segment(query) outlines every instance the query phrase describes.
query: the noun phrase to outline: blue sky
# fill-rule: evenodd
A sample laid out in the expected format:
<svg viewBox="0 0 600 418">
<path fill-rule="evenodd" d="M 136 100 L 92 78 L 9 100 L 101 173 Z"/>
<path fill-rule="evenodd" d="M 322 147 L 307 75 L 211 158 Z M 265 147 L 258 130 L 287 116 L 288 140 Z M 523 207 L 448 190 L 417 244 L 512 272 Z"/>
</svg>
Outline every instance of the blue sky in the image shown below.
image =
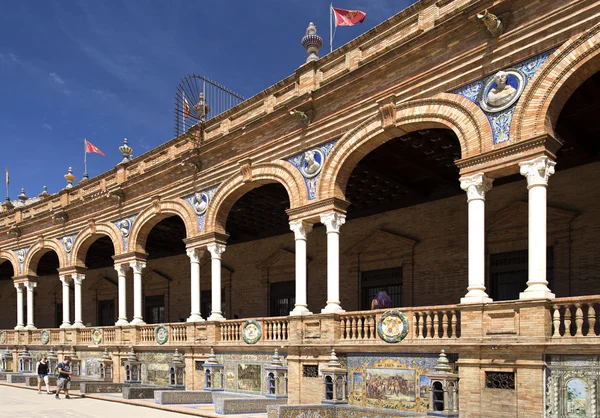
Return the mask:
<svg viewBox="0 0 600 418">
<path fill-rule="evenodd" d="M 23 0 L 16 2 L 4 2 L 0 20 L 0 165 L 10 170 L 10 195 L 14 200 L 23 186 L 30 197 L 38 195 L 45 184 L 53 194 L 66 185 L 63 176 L 71 165 L 79 181 L 83 172 L 83 137 L 106 153 L 106 158 L 93 154 L 88 154 L 88 172 L 92 177 L 110 169 L 121 160 L 118 148 L 126 136 L 136 156 L 171 139 L 174 134 L 174 96 L 178 83 L 189 73 L 203 75 L 246 97 L 250 97 L 289 75 L 305 61 L 306 55 L 300 41 L 309 22 L 314 21 L 325 44 L 319 56 L 327 52 L 329 25 L 328 1 L 316 0 L 201 1 L 197 0 L 77 0 Z M 333 48 L 341 46 L 412 4 L 410 0 L 346 0 L 333 3 L 335 7 L 364 10 L 367 14 L 365 22 L 352 27 L 339 27 Z"/>
</svg>

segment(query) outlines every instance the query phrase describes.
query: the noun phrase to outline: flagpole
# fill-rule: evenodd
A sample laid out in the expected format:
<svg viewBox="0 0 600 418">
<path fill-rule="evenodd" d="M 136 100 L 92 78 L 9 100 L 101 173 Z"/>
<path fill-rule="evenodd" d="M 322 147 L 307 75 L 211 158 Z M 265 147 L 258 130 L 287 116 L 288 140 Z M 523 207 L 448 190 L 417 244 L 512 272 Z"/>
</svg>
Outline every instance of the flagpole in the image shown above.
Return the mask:
<svg viewBox="0 0 600 418">
<path fill-rule="evenodd" d="M 83 178 L 86 178 L 87 176 L 87 151 L 86 142 L 86 138 L 84 138 L 84 174 Z"/>
<path fill-rule="evenodd" d="M 330 3 L 330 17 L 329 21 L 330 25 L 330 53 L 331 53 L 333 49 L 332 44 L 333 46 L 333 33 L 332 24 L 333 12 L 332 3 Z"/>
</svg>

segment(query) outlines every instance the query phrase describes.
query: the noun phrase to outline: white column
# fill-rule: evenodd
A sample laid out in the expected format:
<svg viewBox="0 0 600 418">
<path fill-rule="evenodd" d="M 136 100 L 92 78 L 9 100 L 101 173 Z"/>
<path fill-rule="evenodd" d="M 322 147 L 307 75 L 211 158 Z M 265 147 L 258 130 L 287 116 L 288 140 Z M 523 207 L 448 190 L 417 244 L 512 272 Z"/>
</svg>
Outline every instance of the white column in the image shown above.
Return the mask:
<svg viewBox="0 0 600 418">
<path fill-rule="evenodd" d="M 145 324 L 143 319 L 142 308 L 142 270 L 146 267 L 146 263 L 143 261 L 137 260 L 130 262 L 130 265 L 133 270 L 134 288 L 134 317 L 130 324 L 137 325 Z"/>
<path fill-rule="evenodd" d="M 73 327 L 78 328 L 86 327 L 85 326 L 82 320 L 82 291 L 81 289 L 83 280 L 85 279 L 85 274 L 74 274 L 73 276 L 75 299 L 75 319 Z"/>
<path fill-rule="evenodd" d="M 492 180 L 487 177 L 484 173 L 478 173 L 468 177 L 464 177 L 460 179 L 460 185 L 463 190 L 467 192 L 468 214 L 468 291 L 464 298 L 461 298 L 461 303 L 485 303 L 493 301 L 486 292 L 485 283 L 485 195 L 492 187 Z"/>
<path fill-rule="evenodd" d="M 24 329 L 31 330 L 36 329 L 34 322 L 34 288 L 37 286 L 37 282 L 28 281 L 24 283 L 27 293 L 27 324 Z"/>
<path fill-rule="evenodd" d="M 336 313 L 345 312 L 342 308 L 339 299 L 339 232 L 341 227 L 345 222 L 345 215 L 334 212 L 326 215 L 321 215 L 320 220 L 326 226 L 327 234 L 327 306 L 320 312 L 325 313 Z"/>
<path fill-rule="evenodd" d="M 528 212 L 529 216 L 528 227 L 528 276 L 527 289 L 520 294 L 520 299 L 551 299 L 555 297 L 548 287 L 546 265 L 547 250 L 546 246 L 547 238 L 547 191 L 548 179 L 555 171 L 554 167 L 557 163 L 544 156 L 528 161 L 519 163 L 521 174 L 526 177 L 529 196 Z"/>
<path fill-rule="evenodd" d="M 204 251 L 197 248 L 187 249 L 187 254 L 190 259 L 191 269 L 191 314 L 187 321 L 188 322 L 199 322 L 205 320 L 201 317 L 200 306 L 200 261 Z"/>
<path fill-rule="evenodd" d="M 70 304 L 69 306 L 70 298 L 70 278 L 66 276 L 62 275 L 58 277 L 62 283 L 62 301 L 63 317 L 63 321 L 59 328 L 71 328 L 70 317 Z"/>
<path fill-rule="evenodd" d="M 15 283 L 14 285 L 16 289 L 17 293 L 17 325 L 15 326 L 15 330 L 24 330 L 24 310 L 23 287 L 23 283 Z"/>
<path fill-rule="evenodd" d="M 126 278 L 126 272 L 129 266 L 124 263 L 122 264 L 116 264 L 114 267 L 117 272 L 118 278 L 118 292 L 119 296 L 118 300 L 119 304 L 119 313 L 117 322 L 114 324 L 117 326 L 121 326 L 128 325 L 127 315 Z"/>
<path fill-rule="evenodd" d="M 226 245 L 216 243 L 214 244 L 210 244 L 206 247 L 211 254 L 211 300 L 212 310 L 208 320 L 224 320 L 221 310 L 221 255 L 226 250 Z"/>
<path fill-rule="evenodd" d="M 294 232 L 295 240 L 295 306 L 289 315 L 306 315 L 311 314 L 307 307 L 307 234 L 312 231 L 312 224 L 301 220 L 290 222 L 290 229 Z"/>
</svg>

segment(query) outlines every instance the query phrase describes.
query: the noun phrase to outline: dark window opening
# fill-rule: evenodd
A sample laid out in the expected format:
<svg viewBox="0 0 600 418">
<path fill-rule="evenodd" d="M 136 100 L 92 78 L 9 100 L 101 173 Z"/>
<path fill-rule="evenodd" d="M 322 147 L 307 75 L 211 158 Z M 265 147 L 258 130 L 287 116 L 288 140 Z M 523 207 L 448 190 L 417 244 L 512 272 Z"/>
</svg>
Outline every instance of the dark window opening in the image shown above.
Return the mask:
<svg viewBox="0 0 600 418">
<path fill-rule="evenodd" d="M 287 316 L 294 307 L 295 303 L 295 281 L 285 281 L 287 282 L 270 283 L 270 316 Z"/>
<path fill-rule="evenodd" d="M 201 291 L 201 315 L 205 320 L 211 315 L 212 311 L 212 299 L 211 290 Z M 225 297 L 225 292 L 223 288 L 221 291 L 221 311 L 224 317 L 226 312 Z"/>
<path fill-rule="evenodd" d="M 393 307 L 402 307 L 402 282 L 403 276 L 402 267 L 397 268 L 393 268 L 369 271 L 361 272 L 361 310 L 367 310 L 371 309 L 371 303 L 378 291 L 386 291 L 391 298 Z"/>
<path fill-rule="evenodd" d="M 98 326 L 111 326 L 115 324 L 115 319 L 114 300 L 98 300 Z"/>
<path fill-rule="evenodd" d="M 150 324 L 156 324 L 165 322 L 165 308 L 164 295 L 160 295 L 156 296 L 145 296 L 145 321 Z"/>
<path fill-rule="evenodd" d="M 317 378 L 318 376 L 318 366 L 316 365 L 303 365 L 303 377 L 313 378 Z"/>
<path fill-rule="evenodd" d="M 499 301 L 519 299 L 519 294 L 526 290 L 528 278 L 528 249 L 495 254 L 490 255 L 491 296 L 494 300 Z M 547 279 L 549 288 L 553 290 L 554 284 L 554 254 L 553 247 L 547 247 Z"/>
</svg>

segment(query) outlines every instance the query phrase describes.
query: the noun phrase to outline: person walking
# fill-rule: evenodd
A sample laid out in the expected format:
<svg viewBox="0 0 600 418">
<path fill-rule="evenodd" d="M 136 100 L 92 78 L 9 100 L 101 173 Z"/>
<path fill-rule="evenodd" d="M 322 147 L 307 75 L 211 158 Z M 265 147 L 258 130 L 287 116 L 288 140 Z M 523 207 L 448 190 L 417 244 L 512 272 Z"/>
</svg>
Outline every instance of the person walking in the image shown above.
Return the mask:
<svg viewBox="0 0 600 418">
<path fill-rule="evenodd" d="M 70 369 L 70 357 L 65 357 L 64 361 L 57 365 L 58 373 L 58 380 L 56 393 L 55 398 L 60 399 L 59 395 L 61 390 L 64 390 L 65 395 L 65 399 L 70 399 L 69 392 L 71 376 L 73 373 Z"/>
<path fill-rule="evenodd" d="M 49 365 L 47 357 L 43 356 L 36 366 L 36 372 L 38 376 L 38 394 L 42 394 L 41 393 L 42 380 L 45 384 L 47 394 L 50 394 L 49 381 Z"/>
</svg>

